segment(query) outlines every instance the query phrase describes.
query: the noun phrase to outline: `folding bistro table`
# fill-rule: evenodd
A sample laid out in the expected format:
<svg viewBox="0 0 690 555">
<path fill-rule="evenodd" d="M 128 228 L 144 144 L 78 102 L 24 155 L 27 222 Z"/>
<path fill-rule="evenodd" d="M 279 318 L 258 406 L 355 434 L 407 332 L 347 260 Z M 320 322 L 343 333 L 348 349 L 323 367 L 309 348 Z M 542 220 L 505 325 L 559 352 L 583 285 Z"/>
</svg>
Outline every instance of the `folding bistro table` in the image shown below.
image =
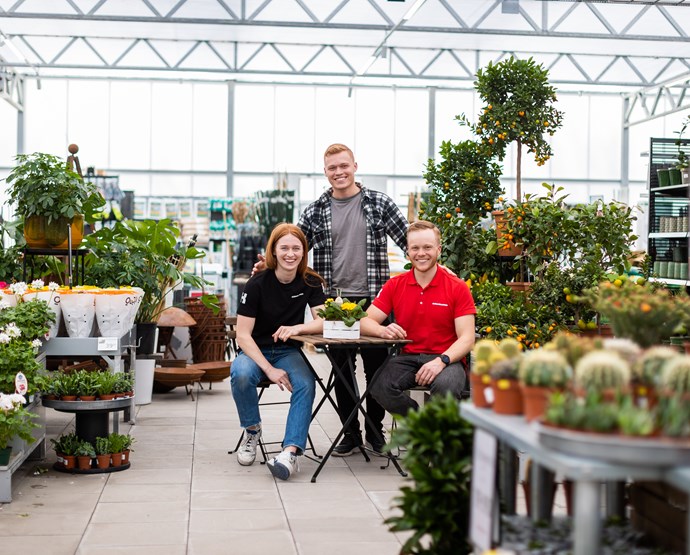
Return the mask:
<svg viewBox="0 0 690 555">
<path fill-rule="evenodd" d="M 385 365 L 389 358 L 397 353 L 401 346 L 412 341 L 398 339 L 392 340 L 363 336 L 357 339 L 340 339 L 324 338 L 321 334 L 293 336 L 289 339 L 305 344 L 309 344 L 323 349 L 332 365 L 332 370 L 338 378 L 343 379 L 345 372 L 350 372 L 354 379 L 355 368 L 351 357 L 345 357 L 346 361 L 342 366 L 337 364 L 333 356 L 333 351 L 338 349 L 351 350 L 380 347 L 384 346 L 388 348 L 389 353 L 384 364 Z M 370 419 L 363 405 L 366 396 L 370 391 L 381 373 L 377 371 L 371 378 L 364 393 L 359 394 L 356 380 L 354 380 L 354 390 L 347 381 L 343 380 L 347 390 L 355 402 L 355 407 L 349 416 L 327 452 L 324 456 L 312 477 L 311 482 L 315 482 L 324 465 L 329 458 L 353 420 L 358 417 L 359 411 L 363 414 L 365 419 Z M 324 389 L 325 396 L 317 406 L 312 415 L 313 420 L 327 398 L 334 404 L 330 394 L 336 381 L 329 378 L 328 387 Z M 400 466 L 396 457 L 389 451 L 386 456 L 402 476 L 407 475 Z M 302 349 L 301 354 L 312 372 L 316 372 Z M 366 460 L 371 460 L 362 446 L 360 449 Z"/>
</svg>

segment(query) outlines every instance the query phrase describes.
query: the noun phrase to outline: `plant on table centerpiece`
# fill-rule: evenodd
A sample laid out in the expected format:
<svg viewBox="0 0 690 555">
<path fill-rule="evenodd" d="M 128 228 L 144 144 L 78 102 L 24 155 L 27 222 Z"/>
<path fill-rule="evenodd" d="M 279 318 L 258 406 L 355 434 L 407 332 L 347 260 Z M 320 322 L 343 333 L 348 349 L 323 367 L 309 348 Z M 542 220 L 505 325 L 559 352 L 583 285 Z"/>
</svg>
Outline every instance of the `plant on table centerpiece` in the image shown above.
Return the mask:
<svg viewBox="0 0 690 555">
<path fill-rule="evenodd" d="M 566 358 L 558 352 L 544 349 L 526 352 L 519 362 L 518 373 L 523 395 L 525 416 L 528 421 L 541 417 L 545 412 L 549 396 L 553 391 L 565 389 L 569 383 L 572 376 L 572 370 Z"/>
<path fill-rule="evenodd" d="M 457 401 L 450 394 L 445 397 L 434 397 L 418 411 L 411 411 L 404 417 L 396 417 L 398 425 L 391 438 L 391 446 L 404 446 L 403 463 L 413 482 L 402 486 L 401 495 L 394 500 L 394 505 L 401 512 L 385 520 L 393 532 L 408 531 L 413 532 L 405 541 L 401 553 L 412 554 L 455 555 L 472 551 L 467 542 L 469 532 L 470 495 L 473 437 L 473 427 L 461 417 Z"/>
<path fill-rule="evenodd" d="M 562 124 L 563 113 L 554 107 L 557 101 L 556 90 L 548 81 L 549 71 L 531 58 L 521 60 L 512 56 L 496 64 L 490 63 L 476 73 L 475 88 L 485 105 L 478 117 L 476 124 L 471 124 L 464 115 L 457 119 L 470 126 L 471 130 L 481 139 L 482 144 L 490 148 L 500 160 L 504 159 L 508 145 L 515 141 L 517 158 L 516 171 L 516 199 L 521 200 L 521 178 L 522 146 L 527 146 L 529 153 L 533 153 L 536 162 L 541 167 L 552 156 L 552 148 L 545 136 L 552 136 Z"/>
<path fill-rule="evenodd" d="M 31 421 L 38 416 L 30 412 L 24 407 L 26 400 L 24 396 L 19 394 L 8 394 L 0 393 L 0 450 L 7 448 L 10 442 L 14 437 L 18 437 L 25 441 L 30 442 L 35 441 L 30 431 L 38 425 Z"/>
<path fill-rule="evenodd" d="M 72 432 L 61 436 L 57 439 L 51 439 L 50 441 L 56 453 L 61 455 L 72 456 L 76 456 L 77 449 L 81 441 L 78 437 L 75 432 Z"/>
<path fill-rule="evenodd" d="M 97 378 L 96 389 L 98 396 L 102 399 L 113 395 L 119 378 L 117 374 L 106 370 L 96 373 Z"/>
<path fill-rule="evenodd" d="M 596 288 L 585 291 L 583 297 L 587 301 L 610 322 L 616 336 L 631 339 L 644 348 L 661 343 L 661 340 L 670 337 L 678 326 L 688 320 L 690 313 L 690 300 L 686 295 L 674 294 L 667 290 L 647 282 L 639 285 L 628 280 L 623 282 L 619 278 L 613 282 L 603 282 Z"/>
<path fill-rule="evenodd" d="M 347 298 L 341 298 L 339 294 L 335 299 L 331 298 L 325 300 L 324 308 L 318 310 L 317 315 L 327 321 L 342 321 L 346 326 L 351 327 L 358 321 L 367 316 L 363 308 L 366 302 L 365 298 L 357 303 L 350 302 Z"/>
<path fill-rule="evenodd" d="M 36 246 L 58 247 L 67 240 L 68 234 L 67 228 L 83 216 L 88 221 L 93 221 L 93 214 L 106 203 L 94 184 L 83 180 L 80 175 L 68 168 L 67 162 L 53 155 L 41 153 L 21 154 L 16 157 L 17 164 L 6 179 L 8 197 L 7 202 L 15 206 L 15 213 L 24 220 L 24 234 L 28 241 L 37 240 Z M 81 229 L 83 232 L 83 219 L 81 219 Z"/>
</svg>

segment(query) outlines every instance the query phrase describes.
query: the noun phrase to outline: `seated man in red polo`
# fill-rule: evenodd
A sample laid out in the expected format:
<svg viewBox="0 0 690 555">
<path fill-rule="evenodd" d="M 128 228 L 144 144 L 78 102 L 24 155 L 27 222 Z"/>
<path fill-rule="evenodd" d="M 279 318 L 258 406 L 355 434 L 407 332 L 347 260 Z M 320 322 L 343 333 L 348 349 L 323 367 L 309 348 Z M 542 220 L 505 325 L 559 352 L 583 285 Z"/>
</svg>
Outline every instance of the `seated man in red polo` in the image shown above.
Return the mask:
<svg viewBox="0 0 690 555">
<path fill-rule="evenodd" d="M 419 406 L 404 391 L 416 386 L 429 386 L 431 393 L 444 395 L 449 392 L 459 399 L 465 385 L 466 377 L 463 360 L 473 347 L 475 339 L 475 306 L 467 284 L 459 278 L 440 268 L 437 261 L 441 251 L 441 239 L 439 229 L 428 221 L 418 221 L 410 224 L 407 233 L 408 256 L 413 266 L 411 270 L 388 280 L 367 310 L 368 316 L 361 321 L 362 334 L 389 339 L 409 339 L 413 341 L 404 346 L 400 355 L 392 358 L 378 371 L 382 373 L 376 380 L 371 394 L 389 412 L 403 415 Z M 386 326 L 380 325 L 393 312 L 396 321 Z"/>
</svg>

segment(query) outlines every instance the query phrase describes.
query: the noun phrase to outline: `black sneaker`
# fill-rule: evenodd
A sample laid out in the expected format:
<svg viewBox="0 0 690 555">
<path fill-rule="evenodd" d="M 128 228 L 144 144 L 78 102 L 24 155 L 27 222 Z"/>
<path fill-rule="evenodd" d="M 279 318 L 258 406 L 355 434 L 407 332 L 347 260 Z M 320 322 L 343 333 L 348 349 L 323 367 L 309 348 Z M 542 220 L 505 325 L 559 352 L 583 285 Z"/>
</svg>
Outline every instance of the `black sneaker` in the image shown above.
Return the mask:
<svg viewBox="0 0 690 555">
<path fill-rule="evenodd" d="M 343 438 L 339 445 L 334 448 L 332 455 L 338 457 L 343 457 L 348 456 L 352 454 L 359 449 L 362 444 L 361 436 L 354 436 L 349 433 L 345 433 Z"/>
<path fill-rule="evenodd" d="M 384 440 L 379 439 L 368 436 L 366 439 L 368 449 L 376 454 L 376 455 L 385 456 L 385 437 L 382 433 L 380 437 L 384 437 Z"/>
</svg>

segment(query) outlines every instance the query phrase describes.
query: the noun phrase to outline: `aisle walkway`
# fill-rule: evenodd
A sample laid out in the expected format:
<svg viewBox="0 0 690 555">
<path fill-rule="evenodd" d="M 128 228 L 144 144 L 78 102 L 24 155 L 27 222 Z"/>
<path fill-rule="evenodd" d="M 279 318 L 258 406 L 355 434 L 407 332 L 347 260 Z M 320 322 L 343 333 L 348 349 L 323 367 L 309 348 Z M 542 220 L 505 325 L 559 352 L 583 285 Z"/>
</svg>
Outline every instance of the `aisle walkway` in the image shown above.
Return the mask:
<svg viewBox="0 0 690 555">
<path fill-rule="evenodd" d="M 13 477 L 13 503 L 0 505 L 0 534 L 3 553 L 42 552 L 54 555 L 127 554 L 166 555 L 189 554 L 205 555 L 239 553 L 246 555 L 345 555 L 358 554 L 397 555 L 405 536 L 389 532 L 382 520 L 391 514 L 391 501 L 404 481 L 392 467 L 381 471 L 378 458 L 367 464 L 360 454 L 343 459 L 331 458 L 314 485 L 309 480 L 317 464 L 305 459 L 297 477 L 286 482 L 275 481 L 264 465 L 241 467 L 227 451 L 236 444 L 240 428 L 228 380 L 198 393 L 195 403 L 179 388 L 167 394 L 155 394 L 152 404 L 138 407 L 136 424 L 130 431 L 136 437 L 130 470 L 111 474 L 71 475 L 52 470 L 55 454 L 49 447 L 46 462 L 26 463 Z M 317 448 L 324 452 L 339 429 L 339 420 L 330 406 L 322 411 L 310 430 Z M 281 440 L 286 406 L 263 408 L 264 436 Z M 73 428 L 72 417 L 46 408 L 49 438 Z M 310 357 L 321 375 L 327 376 L 326 355 L 315 354 Z M 120 433 L 128 432 L 130 425 L 120 424 Z M 275 387 L 270 395 L 282 395 Z"/>
</svg>

